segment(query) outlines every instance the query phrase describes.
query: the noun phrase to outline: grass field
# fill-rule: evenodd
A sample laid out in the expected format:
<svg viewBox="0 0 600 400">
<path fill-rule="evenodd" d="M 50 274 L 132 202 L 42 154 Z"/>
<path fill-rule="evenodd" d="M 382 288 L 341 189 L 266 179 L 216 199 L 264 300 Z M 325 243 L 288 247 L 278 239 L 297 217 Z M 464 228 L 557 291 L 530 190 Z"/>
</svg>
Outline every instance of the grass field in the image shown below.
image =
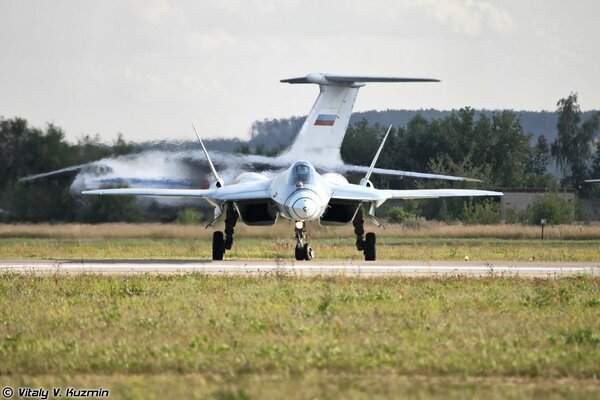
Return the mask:
<svg viewBox="0 0 600 400">
<path fill-rule="evenodd" d="M 419 239 L 383 237 L 378 240 L 378 260 L 406 260 L 459 261 L 468 255 L 471 261 L 579 261 L 600 262 L 600 241 L 574 241 L 550 240 L 546 241 L 481 239 Z M 143 239 L 129 238 L 107 239 L 44 239 L 0 238 L 0 258 L 11 259 L 211 259 L 211 241 L 207 239 Z M 226 253 L 225 259 L 250 260 L 293 260 L 295 242 L 291 239 L 240 238 L 236 241 L 232 250 Z M 355 249 L 352 238 L 334 239 L 322 238 L 312 241 L 317 260 L 363 260 L 363 254 Z"/>
<path fill-rule="evenodd" d="M 103 388 L 111 391 L 111 398 L 207 398 L 211 399 L 348 398 L 486 398 L 590 399 L 600 397 L 600 278 L 522 279 L 507 277 L 465 278 L 368 278 L 330 277 L 303 278 L 280 273 L 255 277 L 201 275 L 162 276 L 142 275 L 124 276 L 60 275 L 38 276 L 0 273 L 0 386 Z M 539 241 L 539 228 L 524 226 L 455 226 L 429 224 L 417 230 L 394 225 L 378 233 L 378 258 L 402 260 L 462 260 L 467 254 L 471 260 L 600 261 L 600 227 L 554 226 L 546 230 L 547 240 Z M 211 231 L 200 227 L 153 224 L 118 225 L 0 225 L 0 258 L 113 259 L 209 259 Z M 272 228 L 238 228 L 234 249 L 225 257 L 241 259 L 291 259 L 294 243 L 291 226 L 281 223 Z M 352 228 L 310 228 L 311 242 L 315 245 L 318 259 L 362 259 L 353 244 Z"/>
<path fill-rule="evenodd" d="M 600 262 L 600 226 L 566 226 L 548 227 L 545 241 L 538 240 L 539 228 L 516 225 L 484 226 L 452 226 L 432 223 L 421 229 L 409 229 L 396 225 L 378 231 L 378 260 L 415 260 L 458 261 L 467 256 L 474 261 L 581 261 Z M 85 259 L 209 259 L 211 255 L 211 241 L 212 229 L 207 230 L 202 227 L 153 224 L 129 225 L 125 224 L 97 225 L 0 225 L 0 258 Z M 233 250 L 226 253 L 226 259 L 292 259 L 295 245 L 292 227 L 285 223 L 280 223 L 273 227 L 250 228 L 241 226 L 237 231 Z M 355 249 L 352 227 L 335 228 L 311 226 L 309 239 L 315 248 L 317 259 L 326 260 L 360 260 L 364 256 Z"/>
<path fill-rule="evenodd" d="M 587 277 L 525 280 L 514 278 L 413 278 L 357 279 L 344 277 L 302 278 L 280 274 L 257 277 L 206 276 L 198 274 L 178 276 L 36 276 L 1 274 L 0 285 L 0 385 L 24 386 L 107 388 L 115 398 L 204 398 L 227 399 L 300 398 L 382 398 L 397 397 L 430 398 L 594 398 L 600 395 L 600 279 Z"/>
</svg>

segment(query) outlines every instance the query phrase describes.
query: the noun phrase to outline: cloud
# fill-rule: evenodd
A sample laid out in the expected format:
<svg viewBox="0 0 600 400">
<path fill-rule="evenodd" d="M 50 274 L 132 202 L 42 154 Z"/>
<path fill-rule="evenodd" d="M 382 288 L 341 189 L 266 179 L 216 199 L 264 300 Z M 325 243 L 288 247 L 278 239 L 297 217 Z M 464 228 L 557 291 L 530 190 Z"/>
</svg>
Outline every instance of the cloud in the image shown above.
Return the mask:
<svg viewBox="0 0 600 400">
<path fill-rule="evenodd" d="M 147 2 L 145 1 L 139 4 L 139 6 L 146 21 L 153 25 L 160 25 L 166 23 L 172 11 L 168 1 L 164 0 L 152 0 L 154 1 Z"/>
<path fill-rule="evenodd" d="M 212 31 L 210 32 L 200 32 L 191 34 L 191 39 L 192 48 L 203 50 L 209 50 L 214 51 L 223 48 L 236 46 L 240 39 L 227 32 L 221 31 Z"/>
<path fill-rule="evenodd" d="M 477 36 L 487 29 L 491 30 L 498 33 L 505 34 L 512 32 L 514 28 L 514 23 L 512 18 L 508 12 L 487 1 L 471 0 L 420 0 L 418 4 L 427 9 L 428 13 L 441 23 L 450 26 L 457 33 L 472 36 Z"/>
</svg>

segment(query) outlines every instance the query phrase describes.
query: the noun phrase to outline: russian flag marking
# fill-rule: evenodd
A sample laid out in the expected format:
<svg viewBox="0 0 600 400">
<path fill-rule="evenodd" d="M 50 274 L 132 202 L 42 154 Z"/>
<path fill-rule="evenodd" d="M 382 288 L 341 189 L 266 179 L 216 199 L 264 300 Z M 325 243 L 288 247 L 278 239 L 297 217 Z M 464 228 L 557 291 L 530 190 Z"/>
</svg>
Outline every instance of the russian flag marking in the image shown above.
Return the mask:
<svg viewBox="0 0 600 400">
<path fill-rule="evenodd" d="M 326 114 L 319 114 L 315 121 L 314 125 L 319 126 L 333 126 L 337 117 L 336 115 Z"/>
</svg>

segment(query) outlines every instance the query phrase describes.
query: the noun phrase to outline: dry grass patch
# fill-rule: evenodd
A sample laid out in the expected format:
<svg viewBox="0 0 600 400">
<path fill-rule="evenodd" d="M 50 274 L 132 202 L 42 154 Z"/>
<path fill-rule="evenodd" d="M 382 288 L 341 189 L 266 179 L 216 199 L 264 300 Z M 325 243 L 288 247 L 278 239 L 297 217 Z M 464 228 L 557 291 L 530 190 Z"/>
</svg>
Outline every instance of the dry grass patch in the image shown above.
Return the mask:
<svg viewBox="0 0 600 400">
<path fill-rule="evenodd" d="M 43 238 L 142 238 L 192 238 L 207 239 L 212 237 L 213 229 L 207 229 L 202 225 L 195 226 L 170 224 L 121 224 L 99 224 L 95 225 L 81 224 L 0 224 L 0 237 Z M 540 235 L 540 227 L 525 225 L 452 225 L 429 221 L 419 228 L 409 228 L 396 224 L 388 224 L 383 231 L 369 224 L 366 228 L 377 233 L 380 237 L 419 238 L 486 238 L 509 239 L 538 239 Z M 559 225 L 545 227 L 545 235 L 546 239 L 567 240 L 600 240 L 600 225 Z M 293 237 L 293 225 L 288 221 L 282 220 L 272 227 L 250 227 L 240 224 L 235 229 L 238 236 L 276 239 Z M 339 227 L 324 227 L 317 224 L 309 224 L 309 233 L 316 238 L 353 237 L 353 229 L 351 225 Z M 217 224 L 217 229 L 222 229 L 222 224 Z"/>
</svg>

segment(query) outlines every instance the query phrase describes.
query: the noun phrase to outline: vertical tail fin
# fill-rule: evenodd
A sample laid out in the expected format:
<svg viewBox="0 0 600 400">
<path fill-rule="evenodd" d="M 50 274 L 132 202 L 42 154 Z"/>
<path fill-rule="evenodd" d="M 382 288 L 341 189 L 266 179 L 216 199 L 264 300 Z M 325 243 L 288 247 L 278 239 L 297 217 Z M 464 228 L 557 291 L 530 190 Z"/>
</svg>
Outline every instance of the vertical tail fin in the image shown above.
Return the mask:
<svg viewBox="0 0 600 400">
<path fill-rule="evenodd" d="M 210 168 L 216 180 L 215 184 L 217 188 L 219 188 L 223 186 L 223 181 L 219 176 L 209 155 L 208 152 L 195 127 L 193 123 L 192 125 L 193 129 L 200 143 L 207 160 Z"/>
<path fill-rule="evenodd" d="M 291 162 L 301 159 L 307 158 L 316 163 L 321 167 L 332 168 L 343 164 L 340 155 L 340 149 L 347 129 L 354 104 L 360 87 L 364 86 L 366 82 L 438 82 L 432 79 L 358 76 L 344 76 L 325 74 L 317 74 L 313 73 L 304 77 L 281 80 L 281 82 L 293 84 L 318 84 L 320 88 L 320 93 L 310 111 L 295 140 L 287 151 L 280 156 L 283 160 Z"/>
<path fill-rule="evenodd" d="M 388 137 L 390 132 L 392 128 L 392 125 L 390 125 L 377 151 L 367 172 L 364 178 L 361 179 L 360 184 L 362 186 L 367 186 L 372 187 L 372 185 L 370 181 L 370 177 L 372 174 L 375 167 L 377 161 Z"/>
</svg>

